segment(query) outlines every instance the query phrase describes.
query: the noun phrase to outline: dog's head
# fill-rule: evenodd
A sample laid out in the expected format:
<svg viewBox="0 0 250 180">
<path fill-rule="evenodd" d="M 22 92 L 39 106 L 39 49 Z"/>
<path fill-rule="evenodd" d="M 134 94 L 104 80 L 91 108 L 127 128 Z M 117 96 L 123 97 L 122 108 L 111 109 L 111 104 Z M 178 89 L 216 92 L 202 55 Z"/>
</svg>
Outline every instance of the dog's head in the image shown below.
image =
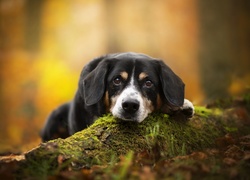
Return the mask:
<svg viewBox="0 0 250 180">
<path fill-rule="evenodd" d="M 107 112 L 111 112 L 116 117 L 125 120 L 141 122 L 152 112 L 158 110 L 162 112 L 166 112 L 170 109 L 178 109 L 183 105 L 184 99 L 184 84 L 180 78 L 166 65 L 161 61 L 142 54 L 132 53 L 121 53 L 117 54 L 111 54 L 96 59 L 92 61 L 86 66 L 82 72 L 79 84 L 79 91 L 85 102 L 85 105 L 91 106 L 101 102 L 105 105 Z"/>
</svg>

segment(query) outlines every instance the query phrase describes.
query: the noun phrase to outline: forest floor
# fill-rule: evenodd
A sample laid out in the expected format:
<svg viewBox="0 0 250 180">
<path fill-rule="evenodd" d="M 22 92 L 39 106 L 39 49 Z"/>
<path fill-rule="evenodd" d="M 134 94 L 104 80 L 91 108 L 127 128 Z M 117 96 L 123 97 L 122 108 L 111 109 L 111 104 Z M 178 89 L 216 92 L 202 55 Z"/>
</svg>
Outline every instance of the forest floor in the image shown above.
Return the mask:
<svg viewBox="0 0 250 180">
<path fill-rule="evenodd" d="M 145 180 L 150 179 L 183 179 L 187 180 L 192 179 L 250 179 L 250 132 L 242 132 L 236 127 L 243 126 L 250 127 L 250 94 L 243 97 L 219 100 L 207 106 L 208 109 L 220 108 L 219 109 L 224 112 L 222 118 L 228 119 L 228 117 L 232 117 L 237 120 L 238 126 L 234 127 L 226 127 L 226 133 L 214 140 L 214 146 L 211 147 L 193 151 L 184 155 L 177 155 L 173 157 L 162 157 L 157 146 L 149 151 L 147 150 L 139 152 L 128 151 L 125 155 L 121 155 L 117 158 L 111 158 L 109 162 L 104 164 L 95 164 L 91 166 L 81 166 L 74 170 L 71 166 L 65 165 L 63 156 L 58 155 L 57 160 L 57 169 L 50 174 L 47 170 L 42 169 L 39 176 L 34 176 L 27 174 L 22 177 L 25 179 L 105 179 L 140 179 Z M 21 162 L 25 160 L 25 156 L 23 154 L 17 155 L 12 154 L 5 156 L 0 156 L 0 179 L 9 179 L 22 178 L 17 175 L 20 171 Z"/>
</svg>

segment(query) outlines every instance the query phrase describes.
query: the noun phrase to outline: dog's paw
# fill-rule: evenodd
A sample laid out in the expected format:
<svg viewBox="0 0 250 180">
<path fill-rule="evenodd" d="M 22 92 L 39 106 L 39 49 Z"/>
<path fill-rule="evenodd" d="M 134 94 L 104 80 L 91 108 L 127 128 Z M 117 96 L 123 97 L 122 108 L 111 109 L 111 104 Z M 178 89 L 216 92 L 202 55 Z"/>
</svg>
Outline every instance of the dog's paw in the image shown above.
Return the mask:
<svg viewBox="0 0 250 180">
<path fill-rule="evenodd" d="M 181 112 L 188 118 L 194 117 L 193 116 L 195 112 L 195 109 L 193 105 L 189 100 L 185 99 L 184 98 L 184 102 L 182 107 L 181 108 Z"/>
</svg>

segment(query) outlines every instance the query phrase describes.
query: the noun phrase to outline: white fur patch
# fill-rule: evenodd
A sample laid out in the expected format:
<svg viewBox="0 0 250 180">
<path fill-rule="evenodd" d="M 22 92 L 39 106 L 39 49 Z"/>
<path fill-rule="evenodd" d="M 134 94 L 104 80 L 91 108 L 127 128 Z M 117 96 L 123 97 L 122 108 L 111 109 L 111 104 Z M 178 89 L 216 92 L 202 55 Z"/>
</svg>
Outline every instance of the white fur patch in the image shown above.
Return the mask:
<svg viewBox="0 0 250 180">
<path fill-rule="evenodd" d="M 183 110 L 188 109 L 192 110 L 192 117 L 194 115 L 195 111 L 195 109 L 192 103 L 193 102 L 188 101 L 190 100 L 184 99 L 184 102 L 182 107 L 180 108 Z"/>
<path fill-rule="evenodd" d="M 149 113 L 151 113 L 153 109 L 149 107 L 151 107 L 151 101 L 150 101 L 142 96 L 142 95 L 136 88 L 134 84 L 134 80 L 132 77 L 131 80 L 128 86 L 128 87 L 125 88 L 121 94 L 113 99 L 112 105 L 110 110 L 111 112 L 114 116 L 124 120 L 129 120 L 134 121 L 141 122 L 147 117 Z M 139 103 L 139 108 L 137 112 L 136 113 L 131 115 L 131 119 L 127 119 L 122 115 L 125 113 L 122 106 L 122 103 L 129 99 L 133 99 L 138 101 Z"/>
</svg>

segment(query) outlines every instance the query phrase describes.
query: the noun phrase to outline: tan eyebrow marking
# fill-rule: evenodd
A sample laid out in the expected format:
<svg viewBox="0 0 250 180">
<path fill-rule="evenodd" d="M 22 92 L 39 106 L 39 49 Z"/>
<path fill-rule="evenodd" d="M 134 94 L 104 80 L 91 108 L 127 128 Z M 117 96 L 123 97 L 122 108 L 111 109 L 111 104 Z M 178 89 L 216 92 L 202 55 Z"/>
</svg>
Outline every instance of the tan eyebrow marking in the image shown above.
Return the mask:
<svg viewBox="0 0 250 180">
<path fill-rule="evenodd" d="M 147 77 L 149 75 L 144 72 L 142 72 L 141 74 L 140 72 L 139 79 L 140 80 L 141 80 Z"/>
<path fill-rule="evenodd" d="M 127 80 L 128 76 L 128 73 L 124 71 L 120 73 L 121 77 L 125 80 Z"/>
</svg>

